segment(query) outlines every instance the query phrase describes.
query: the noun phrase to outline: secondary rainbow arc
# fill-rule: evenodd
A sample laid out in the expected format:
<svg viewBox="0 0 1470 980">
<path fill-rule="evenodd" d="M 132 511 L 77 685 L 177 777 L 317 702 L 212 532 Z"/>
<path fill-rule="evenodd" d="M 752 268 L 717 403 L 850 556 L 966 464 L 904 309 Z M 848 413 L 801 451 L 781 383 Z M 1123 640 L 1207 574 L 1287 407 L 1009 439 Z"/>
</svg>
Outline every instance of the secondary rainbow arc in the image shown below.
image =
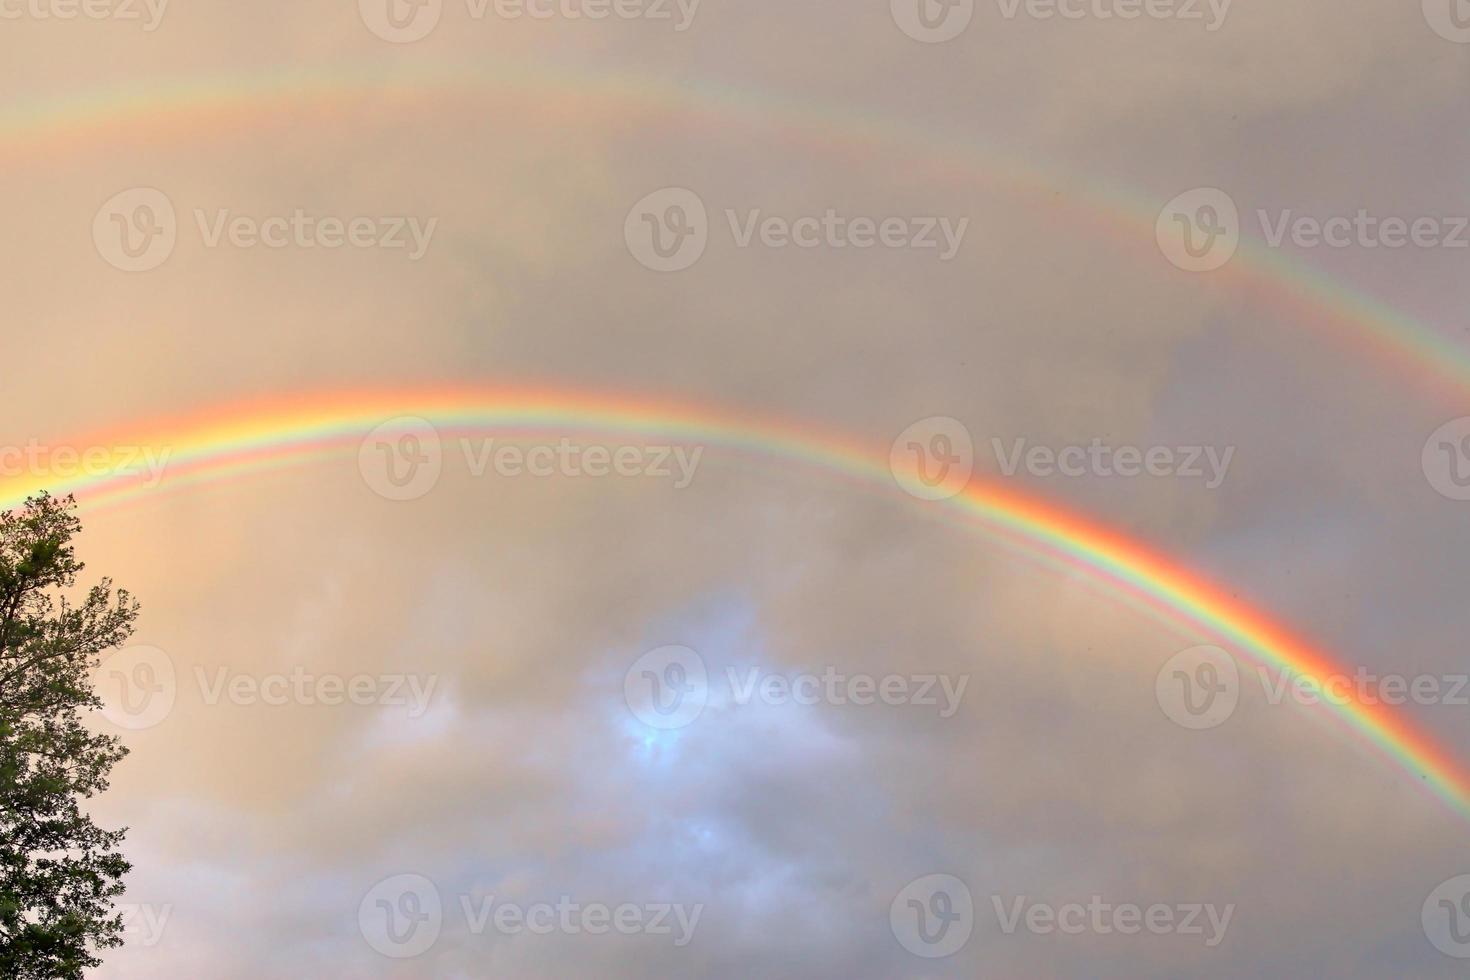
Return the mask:
<svg viewBox="0 0 1470 980">
<path fill-rule="evenodd" d="M 499 58 L 478 65 L 345 66 L 307 72 L 294 68 L 249 75 L 218 75 L 13 103 L 0 113 L 0 153 L 33 150 L 62 152 L 96 138 L 135 136 L 175 125 L 183 135 L 195 137 L 211 123 L 227 127 L 262 122 L 300 110 L 429 106 L 450 98 L 499 95 L 605 118 L 608 109 L 706 118 L 718 124 L 779 131 L 791 139 L 826 149 L 900 149 L 966 179 L 990 184 L 1033 200 L 1039 207 L 1060 208 L 1162 264 L 1154 239 L 1154 226 L 1167 195 L 1154 195 L 1120 182 L 1041 163 L 969 137 L 958 138 L 879 113 L 798 100 L 763 91 L 697 79 L 666 80 L 626 71 L 593 70 L 556 61 Z M 1470 389 L 1470 348 L 1423 320 L 1343 282 L 1263 240 L 1246 236 L 1234 261 L 1211 276 L 1253 293 L 1285 313 L 1346 326 L 1366 345 L 1452 387 L 1458 396 Z"/>
</svg>

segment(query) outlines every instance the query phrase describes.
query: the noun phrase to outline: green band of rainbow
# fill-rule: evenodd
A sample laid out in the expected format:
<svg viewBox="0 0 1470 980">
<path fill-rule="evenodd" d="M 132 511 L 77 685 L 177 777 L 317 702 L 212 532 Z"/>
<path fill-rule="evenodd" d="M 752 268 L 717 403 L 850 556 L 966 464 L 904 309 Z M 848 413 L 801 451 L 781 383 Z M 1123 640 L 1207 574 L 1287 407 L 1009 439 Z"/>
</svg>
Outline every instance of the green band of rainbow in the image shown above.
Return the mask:
<svg viewBox="0 0 1470 980">
<path fill-rule="evenodd" d="M 75 494 L 85 508 L 113 506 L 182 487 L 324 458 L 356 457 L 364 438 L 383 423 L 405 417 L 425 418 L 443 434 L 590 433 L 701 446 L 793 462 L 857 482 L 911 504 L 918 504 L 897 489 L 888 464 L 888 448 L 868 448 L 846 437 L 774 420 L 739 416 L 685 404 L 539 388 L 443 388 L 298 395 L 142 425 L 56 445 L 82 447 L 147 447 L 169 456 L 163 481 L 149 487 L 146 474 L 113 472 L 61 481 L 41 475 L 0 482 L 0 507 L 10 508 L 42 489 Z M 1136 540 L 997 482 L 975 479 L 958 497 L 921 505 L 1039 555 L 1105 580 L 1128 596 L 1209 634 L 1258 662 L 1319 683 L 1352 672 L 1228 592 Z M 1470 816 L 1470 776 L 1457 760 L 1400 712 L 1381 702 L 1363 703 L 1353 698 L 1324 705 L 1463 815 Z"/>
</svg>

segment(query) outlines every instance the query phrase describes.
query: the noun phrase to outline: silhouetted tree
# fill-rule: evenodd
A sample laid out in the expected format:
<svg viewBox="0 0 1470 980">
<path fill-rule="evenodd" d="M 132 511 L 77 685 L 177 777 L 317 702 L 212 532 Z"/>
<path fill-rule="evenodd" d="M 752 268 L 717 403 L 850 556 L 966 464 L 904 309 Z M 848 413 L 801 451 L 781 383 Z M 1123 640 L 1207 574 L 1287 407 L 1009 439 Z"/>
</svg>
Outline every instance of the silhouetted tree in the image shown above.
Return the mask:
<svg viewBox="0 0 1470 980">
<path fill-rule="evenodd" d="M 132 633 L 138 606 L 106 578 L 83 594 L 74 592 L 76 577 L 84 568 L 70 543 L 81 528 L 74 501 L 43 494 L 0 516 L 0 977 L 27 980 L 82 977 L 84 969 L 98 965 L 97 951 L 120 945 L 123 923 L 112 901 L 123 892 L 121 878 L 131 867 L 118 850 L 126 830 L 104 831 L 81 809 L 81 802 L 106 789 L 110 770 L 127 752 L 115 738 L 87 730 L 85 716 L 102 705 L 91 680 L 101 653 L 124 643 Z"/>
</svg>

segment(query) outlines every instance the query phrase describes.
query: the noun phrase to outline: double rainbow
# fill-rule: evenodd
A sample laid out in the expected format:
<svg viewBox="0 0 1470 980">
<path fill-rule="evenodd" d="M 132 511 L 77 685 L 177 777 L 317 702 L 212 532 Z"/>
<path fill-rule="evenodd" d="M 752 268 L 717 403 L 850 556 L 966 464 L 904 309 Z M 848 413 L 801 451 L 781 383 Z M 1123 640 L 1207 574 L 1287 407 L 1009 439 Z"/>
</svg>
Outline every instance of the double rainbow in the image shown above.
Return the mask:
<svg viewBox="0 0 1470 980">
<path fill-rule="evenodd" d="M 721 456 L 743 454 L 810 467 L 917 506 L 895 485 L 887 447 L 871 447 L 833 433 L 685 404 L 539 388 L 443 388 L 299 395 L 154 423 L 72 442 L 71 446 L 147 447 L 168 459 L 162 480 L 151 485 L 147 474 L 111 472 L 60 481 L 42 475 L 0 483 L 0 508 L 10 508 L 41 489 L 74 494 L 86 509 L 109 508 L 180 488 L 330 458 L 355 461 L 367 435 L 385 423 L 411 416 L 429 421 L 441 434 L 536 435 L 564 433 L 709 447 Z M 1140 542 L 1000 482 L 976 478 L 955 498 L 921 505 L 1049 563 L 1075 568 L 1110 584 L 1117 593 L 1195 631 L 1200 630 L 1265 665 L 1318 683 L 1353 672 L 1257 609 Z M 1329 707 L 1343 721 L 1462 814 L 1470 817 L 1470 771 L 1401 713 L 1380 702 L 1365 703 L 1353 697 Z"/>
</svg>

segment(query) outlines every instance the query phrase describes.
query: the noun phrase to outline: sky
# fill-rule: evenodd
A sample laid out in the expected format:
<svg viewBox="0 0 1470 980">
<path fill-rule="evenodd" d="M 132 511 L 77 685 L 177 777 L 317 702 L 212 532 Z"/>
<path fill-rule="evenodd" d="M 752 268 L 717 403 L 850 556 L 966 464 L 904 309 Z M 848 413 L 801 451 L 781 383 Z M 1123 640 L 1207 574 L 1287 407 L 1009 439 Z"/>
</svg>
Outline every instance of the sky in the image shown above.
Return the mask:
<svg viewBox="0 0 1470 980">
<path fill-rule="evenodd" d="M 255 6 L 196 0 L 0 0 L 0 150 L 5 320 L 0 476 L 5 506 L 37 487 L 77 491 L 89 577 L 110 576 L 143 602 L 137 635 L 96 674 L 107 708 L 93 720 L 132 749 L 91 811 L 104 826 L 128 826 L 127 945 L 106 954 L 96 977 L 1056 977 L 1463 976 L 1470 949 L 1470 701 L 1462 585 L 1470 555 L 1470 193 L 1470 3 L 910 0 L 795 5 L 754 0 L 370 0 Z M 1342 711 L 1240 637 L 1092 560 L 963 503 L 991 492 L 1082 521 L 1319 651 L 1352 702 Z M 1437 748 L 1441 770 L 1385 750 L 1348 723 L 1365 697 Z"/>
</svg>

